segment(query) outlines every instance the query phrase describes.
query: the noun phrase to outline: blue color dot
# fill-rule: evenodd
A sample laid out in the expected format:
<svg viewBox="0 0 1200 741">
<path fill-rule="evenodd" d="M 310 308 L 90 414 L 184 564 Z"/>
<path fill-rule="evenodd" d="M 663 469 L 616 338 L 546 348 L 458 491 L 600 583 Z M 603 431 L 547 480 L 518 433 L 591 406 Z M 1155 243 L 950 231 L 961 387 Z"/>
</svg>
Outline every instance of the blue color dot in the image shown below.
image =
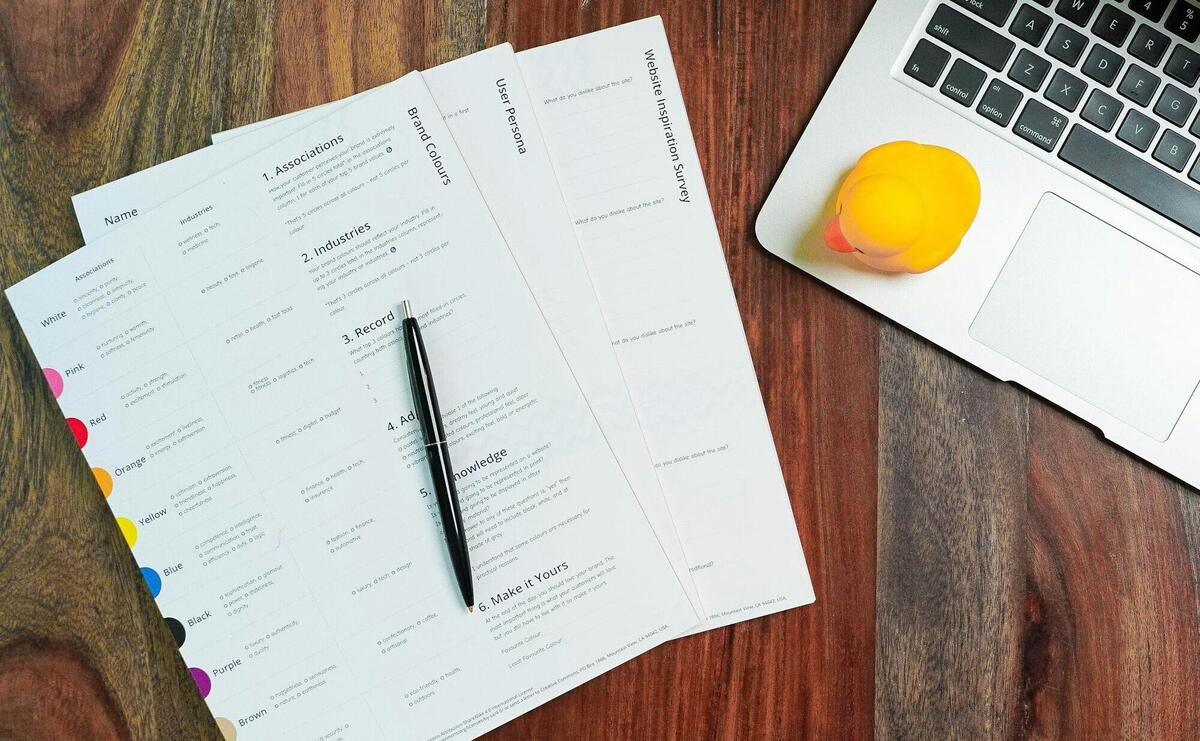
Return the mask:
<svg viewBox="0 0 1200 741">
<path fill-rule="evenodd" d="M 154 569 L 147 567 L 141 567 L 140 572 L 146 582 L 147 586 L 153 597 L 157 597 L 160 593 L 162 584 L 160 575 Z"/>
</svg>

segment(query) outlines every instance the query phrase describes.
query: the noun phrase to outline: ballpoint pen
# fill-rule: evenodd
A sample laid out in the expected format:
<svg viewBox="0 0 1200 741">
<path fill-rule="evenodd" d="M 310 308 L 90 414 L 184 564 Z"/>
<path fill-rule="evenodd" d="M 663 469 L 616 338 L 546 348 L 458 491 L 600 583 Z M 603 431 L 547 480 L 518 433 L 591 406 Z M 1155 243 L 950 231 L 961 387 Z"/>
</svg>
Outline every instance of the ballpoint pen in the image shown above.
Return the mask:
<svg viewBox="0 0 1200 741">
<path fill-rule="evenodd" d="M 419 418 L 428 462 L 452 565 L 464 601 L 469 611 L 474 612 L 475 603 L 470 561 L 465 530 L 447 442 L 428 358 L 418 322 L 412 312 L 410 302 L 405 299 L 402 303 L 403 315 L 402 327 L 411 382 L 415 414 Z"/>
</svg>

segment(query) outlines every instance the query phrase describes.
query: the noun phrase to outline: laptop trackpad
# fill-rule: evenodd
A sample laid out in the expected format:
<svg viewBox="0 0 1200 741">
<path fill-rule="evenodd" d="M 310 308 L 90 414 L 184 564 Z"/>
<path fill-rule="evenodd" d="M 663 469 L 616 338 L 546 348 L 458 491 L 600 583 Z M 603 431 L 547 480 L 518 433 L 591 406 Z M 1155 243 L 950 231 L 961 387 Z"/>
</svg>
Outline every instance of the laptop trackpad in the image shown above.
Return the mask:
<svg viewBox="0 0 1200 741">
<path fill-rule="evenodd" d="M 972 338 L 1158 441 L 1166 440 L 1195 390 L 1200 374 L 1200 276 L 1057 196 L 1045 195 L 970 328 Z"/>
</svg>

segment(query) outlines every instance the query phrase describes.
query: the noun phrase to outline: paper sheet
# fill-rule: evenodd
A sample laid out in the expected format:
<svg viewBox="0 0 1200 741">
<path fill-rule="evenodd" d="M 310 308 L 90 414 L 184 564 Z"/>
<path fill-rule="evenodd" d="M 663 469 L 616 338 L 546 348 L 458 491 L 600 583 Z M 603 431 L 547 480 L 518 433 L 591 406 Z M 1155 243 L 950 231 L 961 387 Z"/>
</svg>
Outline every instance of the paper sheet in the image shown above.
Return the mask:
<svg viewBox="0 0 1200 741">
<path fill-rule="evenodd" d="M 814 595 L 736 303 L 662 20 L 655 17 L 519 53 L 518 62 L 530 91 L 613 340 L 708 615 L 706 629 L 812 602 Z"/>
<path fill-rule="evenodd" d="M 565 362 L 419 75 L 412 74 L 266 149 L 9 289 L 8 296 L 88 462 L 107 485 L 109 502 L 158 603 L 173 626 L 198 687 L 222 723 L 237 729 L 239 739 L 447 738 L 479 734 L 675 635 L 697 621 L 689 602 Z M 420 310 L 455 457 L 475 567 L 479 612 L 464 611 L 445 554 L 395 332 L 397 302 L 404 297 Z"/>
<path fill-rule="evenodd" d="M 703 630 L 811 603 L 814 595 L 732 290 L 662 21 L 655 17 L 516 54 L 526 86 L 533 91 L 537 114 L 626 380 L 707 618 Z M 264 141 L 247 134 L 294 126 L 306 116 L 322 117 L 347 103 L 339 101 L 213 135 L 214 149 L 234 158 Z M 91 192 L 124 205 L 153 197 L 153 188 L 131 182 L 127 193 L 115 198 L 117 182 Z M 104 211 L 83 200 L 91 193 L 75 197 L 81 224 L 101 218 Z"/>
<path fill-rule="evenodd" d="M 425 79 L 478 185 L 533 292 L 607 438 L 698 612 L 702 609 L 681 543 L 642 433 L 543 140 L 510 45 L 502 44 L 424 72 Z M 308 123 L 313 123 L 370 92 L 346 100 L 272 120 L 236 142 L 211 147 L 142 171 L 76 196 L 73 200 L 84 237 L 89 241 L 121 225 L 111 219 L 113 214 L 149 212 L 155 206 Z"/>
</svg>

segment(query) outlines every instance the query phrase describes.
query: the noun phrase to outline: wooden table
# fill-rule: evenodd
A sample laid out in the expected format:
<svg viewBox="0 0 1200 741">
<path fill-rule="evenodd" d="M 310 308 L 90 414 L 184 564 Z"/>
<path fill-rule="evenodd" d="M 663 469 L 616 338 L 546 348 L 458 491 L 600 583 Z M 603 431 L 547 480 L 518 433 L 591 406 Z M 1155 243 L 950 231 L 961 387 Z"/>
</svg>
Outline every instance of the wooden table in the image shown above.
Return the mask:
<svg viewBox="0 0 1200 741">
<path fill-rule="evenodd" d="M 0 278 L 8 286 L 81 245 L 69 195 L 206 145 L 210 132 L 344 96 L 506 39 L 521 49 L 656 13 L 665 18 L 738 298 L 818 594 L 817 605 L 670 643 L 507 725 L 492 738 L 681 739 L 827 738 L 1200 737 L 1200 497 L 1103 441 L 1093 430 L 1016 388 L 995 382 L 784 265 L 757 246 L 751 230 L 757 209 L 869 8 L 866 0 L 782 2 L 592 2 L 548 4 L 495 0 L 334 3 L 290 1 L 11 0 L 0 4 Z M 0 739 L 174 739 L 219 737 L 101 496 L 65 427 L 7 303 L 0 303 L 0 418 L 6 426 L 0 458 Z"/>
</svg>

